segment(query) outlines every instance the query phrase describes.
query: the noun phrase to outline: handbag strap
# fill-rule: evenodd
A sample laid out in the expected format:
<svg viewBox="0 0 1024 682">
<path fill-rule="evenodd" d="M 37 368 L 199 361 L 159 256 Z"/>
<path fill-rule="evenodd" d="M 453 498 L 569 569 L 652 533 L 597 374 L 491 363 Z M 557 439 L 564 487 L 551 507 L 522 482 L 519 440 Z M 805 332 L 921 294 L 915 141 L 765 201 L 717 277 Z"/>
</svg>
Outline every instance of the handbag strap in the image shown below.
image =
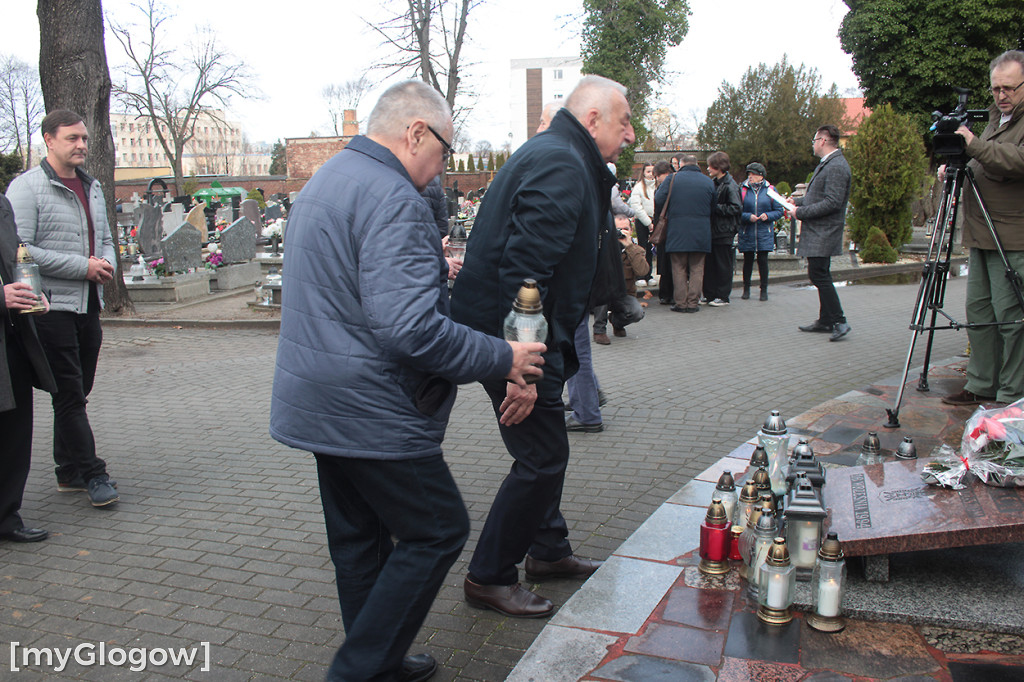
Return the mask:
<svg viewBox="0 0 1024 682">
<path fill-rule="evenodd" d="M 667 194 L 665 202 L 658 216 L 657 221 L 659 221 L 664 217 L 668 207 L 674 182 L 675 173 L 673 173 L 670 182 L 670 187 Z"/>
</svg>

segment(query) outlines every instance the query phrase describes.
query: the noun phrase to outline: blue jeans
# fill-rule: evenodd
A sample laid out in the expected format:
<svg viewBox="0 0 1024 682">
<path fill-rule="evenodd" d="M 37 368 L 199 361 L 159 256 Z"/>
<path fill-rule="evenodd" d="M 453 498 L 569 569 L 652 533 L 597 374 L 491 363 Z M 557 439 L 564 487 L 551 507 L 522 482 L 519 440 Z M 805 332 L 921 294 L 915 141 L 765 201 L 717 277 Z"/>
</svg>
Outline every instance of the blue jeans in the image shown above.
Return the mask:
<svg viewBox="0 0 1024 682">
<path fill-rule="evenodd" d="M 588 330 L 588 316 L 584 316 L 574 335 L 574 342 L 580 366 L 578 372 L 567 380 L 568 395 L 570 403 L 573 408 L 572 417 L 583 424 L 598 424 L 602 422 L 602 418 L 599 405 L 599 385 L 593 368 L 592 351 Z M 604 333 L 597 331 L 597 321 L 594 325 L 595 333 Z M 594 310 L 608 309 L 603 307 Z"/>
<path fill-rule="evenodd" d="M 328 671 L 327 681 L 391 680 L 397 676 L 402 660 L 425 619 L 439 589 L 468 538 L 469 524 L 466 508 L 442 455 L 406 460 L 374 460 L 315 455 L 330 552 L 335 568 L 338 593 L 346 636 Z"/>
</svg>

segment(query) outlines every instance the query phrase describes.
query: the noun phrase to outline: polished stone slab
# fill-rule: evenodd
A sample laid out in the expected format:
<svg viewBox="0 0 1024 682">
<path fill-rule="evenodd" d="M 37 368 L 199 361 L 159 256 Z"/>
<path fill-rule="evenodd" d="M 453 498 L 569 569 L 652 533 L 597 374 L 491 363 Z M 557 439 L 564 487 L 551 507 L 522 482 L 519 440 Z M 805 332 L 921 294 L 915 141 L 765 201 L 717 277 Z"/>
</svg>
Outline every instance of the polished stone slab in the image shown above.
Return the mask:
<svg viewBox="0 0 1024 682">
<path fill-rule="evenodd" d="M 507 682 L 535 682 L 542 680 L 549 682 L 575 682 L 595 668 L 607 656 L 609 647 L 616 643 L 617 637 L 573 628 L 560 627 L 552 623 L 544 628 L 507 678 Z"/>
<path fill-rule="evenodd" d="M 551 625 L 585 628 L 607 632 L 634 633 L 639 631 L 680 575 L 683 569 L 677 566 L 616 556 L 611 556 L 601 567 L 558 611 L 550 621 Z"/>
<path fill-rule="evenodd" d="M 589 677 L 618 682 L 679 682 L 683 679 L 687 682 L 715 682 L 716 678 L 715 674 L 709 667 L 680 661 L 667 660 L 651 656 L 635 655 L 624 655 L 605 664 L 592 672 Z"/>
<path fill-rule="evenodd" d="M 665 623 L 650 623 L 642 635 L 630 638 L 625 647 L 624 651 L 716 667 L 721 664 L 725 633 Z"/>
<path fill-rule="evenodd" d="M 699 528 L 707 513 L 707 505 L 693 506 L 670 504 L 663 504 L 615 551 L 615 555 L 667 562 L 675 559 L 699 547 Z"/>
<path fill-rule="evenodd" d="M 865 466 L 830 469 L 824 490 L 825 504 L 830 513 L 830 529 L 837 533 L 847 556 L 858 556 L 997 543 L 1024 541 L 1024 488 L 993 488 L 973 479 L 964 490 L 951 490 L 925 484 L 920 475 L 928 459 L 916 459 Z"/>
<path fill-rule="evenodd" d="M 899 624 L 856 621 L 848 621 L 846 629 L 837 633 L 823 633 L 813 630 L 801 620 L 801 665 L 806 669 L 827 669 L 861 677 L 886 679 L 898 676 L 921 675 L 937 671 L 940 667 L 912 626 Z"/>
</svg>

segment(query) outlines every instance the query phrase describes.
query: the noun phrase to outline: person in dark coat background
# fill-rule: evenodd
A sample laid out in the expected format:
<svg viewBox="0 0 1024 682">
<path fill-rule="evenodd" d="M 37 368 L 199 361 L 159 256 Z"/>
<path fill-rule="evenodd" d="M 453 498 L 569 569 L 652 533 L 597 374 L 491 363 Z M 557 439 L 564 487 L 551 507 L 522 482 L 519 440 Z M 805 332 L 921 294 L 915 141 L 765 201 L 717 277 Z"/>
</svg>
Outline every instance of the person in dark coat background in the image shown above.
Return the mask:
<svg viewBox="0 0 1024 682">
<path fill-rule="evenodd" d="M 739 187 L 730 174 L 731 163 L 727 153 L 717 151 L 708 156 L 708 174 L 713 180 L 716 192 L 716 202 L 711 218 L 712 245 L 706 266 L 703 291 L 710 307 L 729 305 L 735 266 L 735 251 L 734 242 L 737 232 L 740 214 L 742 210 Z"/>
<path fill-rule="evenodd" d="M 841 255 L 847 205 L 851 188 L 851 170 L 838 145 L 840 134 L 836 125 L 825 125 L 818 129 L 812 142 L 814 154 L 821 159 L 812 176 L 805 195 L 795 200 L 795 216 L 801 223 L 798 247 L 798 255 L 807 259 L 809 279 L 819 292 L 819 318 L 809 325 L 799 327 L 800 331 L 830 333 L 829 341 L 838 341 L 852 330 L 846 319 L 830 273 L 830 257 Z"/>
<path fill-rule="evenodd" d="M 514 461 L 493 502 L 463 584 L 467 603 L 515 617 L 544 617 L 553 611 L 553 602 L 521 586 L 516 565 L 526 557 L 526 574 L 532 581 L 555 577 L 588 577 L 601 563 L 576 557 L 568 540 L 568 526 L 560 511 L 561 492 L 570 452 L 561 397 L 566 378 L 575 374 L 579 366 L 573 336 L 585 314 L 598 260 L 599 232 L 606 224 L 614 178 L 605 166 L 635 141 L 625 87 L 608 79 L 593 75 L 582 78 L 553 119 L 548 129 L 522 145 L 496 175 L 482 203 L 469 239 L 464 267 L 453 285 L 452 318 L 495 337 L 503 335 L 503 322 L 524 279 L 536 279 L 549 329 L 543 379 L 526 390 L 502 381 L 482 382 L 499 418 L 499 431 Z M 528 414 L 518 425 L 509 426 L 508 415 Z"/>
<path fill-rule="evenodd" d="M 33 422 L 33 385 L 54 394 L 57 388 L 31 316 L 18 313 L 35 306 L 38 301 L 28 285 L 15 281 L 14 274 L 17 251 L 19 243 L 12 208 L 6 197 L 0 194 L 0 281 L 3 287 L 3 295 L 0 299 L 0 538 L 16 542 L 36 542 L 48 538 L 48 532 L 42 529 L 26 527 L 19 513 L 30 468 Z"/>
<path fill-rule="evenodd" d="M 683 155 L 682 166 L 670 183 L 662 183 L 655 195 L 655 212 L 659 213 L 664 202 L 668 199 L 666 239 L 664 249 L 671 257 L 674 304 L 670 309 L 675 312 L 695 313 L 699 311 L 699 300 L 702 293 L 705 257 L 711 250 L 711 217 L 716 201 L 716 194 L 713 181 L 701 172 L 694 155 Z"/>
</svg>

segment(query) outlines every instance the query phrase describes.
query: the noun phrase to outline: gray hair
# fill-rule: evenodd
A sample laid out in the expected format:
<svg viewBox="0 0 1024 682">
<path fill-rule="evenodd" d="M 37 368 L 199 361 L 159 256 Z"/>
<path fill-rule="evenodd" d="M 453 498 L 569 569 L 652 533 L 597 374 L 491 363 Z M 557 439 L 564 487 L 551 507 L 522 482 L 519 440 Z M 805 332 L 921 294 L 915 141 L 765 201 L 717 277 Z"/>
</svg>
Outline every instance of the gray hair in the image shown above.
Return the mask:
<svg viewBox="0 0 1024 682">
<path fill-rule="evenodd" d="M 582 78 L 565 101 L 565 108 L 578 119 L 582 119 L 590 109 L 597 109 L 604 119 L 611 113 L 611 107 L 613 99 L 608 96 L 611 92 L 617 92 L 626 97 L 627 89 L 622 85 L 610 79 L 595 75 L 587 75 Z"/>
<path fill-rule="evenodd" d="M 1018 50 L 1009 50 L 996 57 L 990 64 L 990 72 L 1001 66 L 1012 62 L 1018 64 L 1024 73 L 1024 51 Z"/>
<path fill-rule="evenodd" d="M 367 135 L 379 137 L 395 137 L 401 135 L 412 119 L 421 118 L 434 128 L 443 128 L 451 124 L 451 111 L 445 99 L 432 87 L 420 80 L 408 80 L 389 87 L 380 97 L 369 116 L 367 127 Z"/>
</svg>

